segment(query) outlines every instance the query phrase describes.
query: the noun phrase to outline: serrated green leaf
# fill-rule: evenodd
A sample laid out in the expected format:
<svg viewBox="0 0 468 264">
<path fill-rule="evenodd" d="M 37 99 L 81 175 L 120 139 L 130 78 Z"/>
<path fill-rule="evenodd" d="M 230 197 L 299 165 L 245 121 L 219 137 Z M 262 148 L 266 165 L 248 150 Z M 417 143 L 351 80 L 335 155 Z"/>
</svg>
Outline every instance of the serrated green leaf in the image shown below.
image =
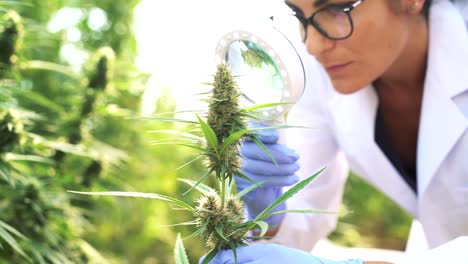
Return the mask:
<svg viewBox="0 0 468 264">
<path fill-rule="evenodd" d="M 180 233 L 178 233 L 174 249 L 175 264 L 190 264 L 181 238 Z"/>
<path fill-rule="evenodd" d="M 18 231 L 14 228 L 10 226 L 4 222 L 0 220 L 0 228 L 2 228 L 6 230 L 10 233 L 20 238 L 21 239 L 27 239 L 27 237 L 23 235 Z"/>
<path fill-rule="evenodd" d="M 267 218 L 271 216 L 283 214 L 288 213 L 308 213 L 327 214 L 338 214 L 338 212 L 332 212 L 324 210 L 308 209 L 290 209 L 286 210 L 282 210 L 271 213 L 265 216 Z"/>
<path fill-rule="evenodd" d="M 202 110 L 180 110 L 182 111 L 165 112 L 156 114 L 155 116 L 161 117 L 162 116 L 168 115 L 172 115 L 184 113 L 201 113 L 205 111 Z"/>
<path fill-rule="evenodd" d="M 325 168 L 320 169 L 318 172 L 307 178 L 298 183 L 288 190 L 278 198 L 266 208 L 253 220 L 254 222 L 259 221 L 261 221 L 267 218 L 267 216 L 270 212 L 272 210 L 280 204 L 284 202 L 291 197 L 301 190 L 306 186 L 320 174 Z"/>
<path fill-rule="evenodd" d="M 216 136 L 212 128 L 197 115 L 197 118 L 198 120 L 208 145 L 215 150 L 216 154 L 217 153 L 218 145 L 218 141 Z"/>
<path fill-rule="evenodd" d="M 24 62 L 20 64 L 20 68 L 24 70 L 45 70 L 60 73 L 71 78 L 75 80 L 80 81 L 82 77 L 71 70 L 70 69 L 69 67 L 62 65 L 46 61 L 34 60 L 29 60 L 31 61 Z"/>
<path fill-rule="evenodd" d="M 252 221 L 256 224 L 255 225 L 259 226 L 261 230 L 260 237 L 261 237 L 266 234 L 266 233 L 268 230 L 268 223 L 267 223 L 263 221 Z"/>
<path fill-rule="evenodd" d="M 236 245 L 232 243 L 230 245 L 233 252 L 235 263 L 236 264 L 238 263 L 237 250 Z"/>
<path fill-rule="evenodd" d="M 264 116 L 259 115 L 258 113 L 252 112 L 240 112 L 240 114 L 239 115 L 244 118 L 255 120 L 259 120 Z"/>
<path fill-rule="evenodd" d="M 32 155 L 22 155 L 11 153 L 9 153 L 5 155 L 5 159 L 8 161 L 17 161 L 15 162 L 21 161 L 25 161 L 41 163 L 46 164 L 53 165 L 56 163 L 51 159 L 45 158 L 40 156 Z"/>
<path fill-rule="evenodd" d="M 43 138 L 37 135 L 30 134 L 34 139 L 35 143 L 57 150 L 67 153 L 73 154 L 79 156 L 85 157 L 89 157 L 91 155 L 85 151 L 81 145 L 75 145 L 64 142 L 54 141 L 50 141 Z"/>
<path fill-rule="evenodd" d="M 2 178 L 11 185 L 15 184 L 14 183 L 11 176 L 10 172 L 4 167 L 0 165 L 0 177 Z"/>
<path fill-rule="evenodd" d="M 195 221 L 188 221 L 190 222 L 185 222 L 176 224 L 168 225 L 160 225 L 163 227 L 169 227 L 184 226 L 196 225 L 199 223 Z"/>
<path fill-rule="evenodd" d="M 215 229 L 216 233 L 224 240 L 228 242 L 230 241 L 224 236 L 223 231 L 221 226 L 216 226 Z"/>
<path fill-rule="evenodd" d="M 204 157 L 202 156 L 197 156 L 197 157 L 186 163 L 176 168 L 176 170 L 179 170 L 197 161 L 202 158 Z"/>
<path fill-rule="evenodd" d="M 190 235 L 184 238 L 185 239 L 194 238 L 192 237 L 200 236 L 202 232 L 202 230 L 200 229 L 198 229 Z"/>
<path fill-rule="evenodd" d="M 244 129 L 236 132 L 230 135 L 229 136 L 229 137 L 224 140 L 224 144 L 223 142 L 221 153 L 225 152 L 228 147 L 241 138 L 245 135 L 251 132 L 253 130 L 248 129 Z"/>
<path fill-rule="evenodd" d="M 185 209 L 193 213 L 195 211 L 193 207 L 186 203 L 177 199 L 167 196 L 151 193 L 129 192 L 120 192 L 116 191 L 112 192 L 86 192 L 70 191 L 66 191 L 68 192 L 78 194 L 98 196 L 110 196 L 129 197 L 144 198 L 155 199 L 168 202 L 173 204 L 183 209 Z"/>
<path fill-rule="evenodd" d="M 213 172 L 213 170 L 209 170 L 211 171 L 206 172 L 204 175 L 199 178 L 197 182 L 193 185 L 192 186 L 191 188 L 182 194 L 183 195 L 185 195 L 194 189 L 196 189 L 201 183 L 205 178 Z"/>
<path fill-rule="evenodd" d="M 28 260 L 30 260 L 30 259 L 21 248 L 15 239 L 12 235 L 12 234 L 20 238 L 21 239 L 27 239 L 27 238 L 15 229 L 4 222 L 0 220 L 0 238 L 4 240 L 11 248 L 23 257 Z"/>
<path fill-rule="evenodd" d="M 279 103 L 270 103 L 260 104 L 248 107 L 243 108 L 242 110 L 247 111 L 247 112 L 259 110 L 259 109 L 270 108 L 283 105 L 291 105 L 295 103 L 289 102 L 281 102 Z"/>
<path fill-rule="evenodd" d="M 254 185 L 257 185 L 258 183 L 251 179 L 251 178 L 244 174 L 240 171 L 236 176 L 248 181 Z"/>
<path fill-rule="evenodd" d="M 179 131 L 180 130 L 150 130 L 152 131 L 148 131 L 148 133 L 158 133 L 170 135 L 176 135 L 188 138 L 194 140 L 198 140 L 202 139 L 198 136 L 191 133 Z"/>
<path fill-rule="evenodd" d="M 248 232 L 250 230 L 245 229 L 245 225 L 243 224 L 241 225 L 239 225 L 236 230 L 232 231 L 231 233 L 226 236 L 229 237 L 230 237 L 237 233 L 241 233 L 243 232 L 244 234 Z M 247 223 L 248 225 L 248 222 L 244 222 Z"/>
<path fill-rule="evenodd" d="M 110 263 L 98 252 L 99 251 L 87 242 L 81 239 L 80 239 L 76 241 L 79 246 L 79 247 L 89 258 L 87 259 L 91 259 L 94 261 L 91 263 L 100 263 L 105 264 Z"/>
<path fill-rule="evenodd" d="M 29 90 L 28 91 L 21 94 L 22 97 L 26 98 L 31 101 L 32 101 L 37 104 L 42 106 L 57 113 L 62 113 L 66 111 L 63 107 L 51 100 L 47 97 L 41 94 L 33 92 Z"/>
<path fill-rule="evenodd" d="M 216 249 L 214 249 L 210 251 L 203 260 L 201 264 L 209 264 L 210 261 L 215 257 L 218 252 L 218 250 Z"/>
<path fill-rule="evenodd" d="M 204 153 L 209 153 L 208 149 L 203 148 L 198 145 L 192 144 L 178 143 L 174 143 L 170 141 L 166 141 L 168 142 L 163 142 L 153 143 L 150 145 L 156 145 L 154 146 L 161 145 L 174 145 L 186 147 L 198 150 Z"/>
<path fill-rule="evenodd" d="M 263 127 L 253 128 L 250 129 L 252 132 L 266 130 L 272 130 L 283 129 L 296 128 L 311 129 L 315 129 L 311 127 L 302 126 L 298 126 L 282 125 L 275 125 L 273 126 L 267 126 Z"/>
<path fill-rule="evenodd" d="M 278 165 L 276 161 L 269 150 L 266 147 L 256 136 L 252 136 L 251 139 L 254 142 L 267 154 L 272 161 L 277 168 L 278 166 Z"/>
<path fill-rule="evenodd" d="M 193 124 L 198 124 L 198 122 L 190 120 L 186 120 L 177 118 L 163 117 L 131 117 L 127 119 L 139 119 L 154 120 L 168 122 L 184 123 Z"/>
<path fill-rule="evenodd" d="M 186 142 L 190 143 L 194 141 L 188 138 L 167 138 L 165 139 L 153 140 L 149 142 L 153 145 L 177 145 L 180 141 L 180 143 L 185 142 Z"/>
<path fill-rule="evenodd" d="M 215 189 L 212 188 L 200 182 L 198 182 L 188 179 L 182 178 L 177 180 L 185 183 L 193 187 L 201 193 L 206 195 L 207 194 L 211 192 L 216 192 Z"/>
<path fill-rule="evenodd" d="M 240 192 L 236 194 L 236 198 L 239 199 L 240 199 L 247 194 L 257 188 L 261 187 L 266 182 L 266 180 L 264 181 L 256 182 L 256 183 L 251 185 Z"/>
<path fill-rule="evenodd" d="M 192 144 L 185 144 L 181 143 L 179 144 L 175 144 L 177 145 L 187 147 L 194 149 L 199 150 L 203 152 L 209 152 L 208 150 L 202 147 Z"/>
</svg>

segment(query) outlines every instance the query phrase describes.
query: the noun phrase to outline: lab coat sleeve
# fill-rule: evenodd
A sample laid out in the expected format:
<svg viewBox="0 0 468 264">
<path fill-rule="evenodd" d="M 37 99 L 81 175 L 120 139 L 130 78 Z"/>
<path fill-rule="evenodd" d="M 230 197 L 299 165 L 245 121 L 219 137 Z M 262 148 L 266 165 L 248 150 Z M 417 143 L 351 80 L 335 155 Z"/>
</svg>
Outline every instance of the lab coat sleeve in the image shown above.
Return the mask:
<svg viewBox="0 0 468 264">
<path fill-rule="evenodd" d="M 311 58 L 307 67 L 307 83 L 305 91 L 302 97 L 292 109 L 288 116 L 288 124 L 294 126 L 304 126 L 309 128 L 292 128 L 285 130 L 286 144 L 300 153 L 299 161 L 301 168 L 298 172 L 300 178 L 303 179 L 312 175 L 322 168 L 327 168 L 305 188 L 287 201 L 287 209 L 317 209 L 337 212 L 341 203 L 344 185 L 348 171 L 348 166 L 343 154 L 339 150 L 333 134 L 333 126 L 326 109 L 326 105 L 333 89 L 330 82 L 323 69 Z M 325 237 L 335 228 L 337 221 L 337 214 L 315 214 L 289 213 L 285 218 L 277 234 L 271 242 L 277 243 L 306 251 L 310 251 L 318 240 Z"/>
<path fill-rule="evenodd" d="M 464 264 L 468 263 L 468 236 L 461 236 L 442 245 L 436 248 L 419 253 L 413 254 L 408 253 L 402 260 L 395 263 L 396 264 L 412 264 L 416 263 L 433 264 L 447 263 L 454 264 Z"/>
</svg>

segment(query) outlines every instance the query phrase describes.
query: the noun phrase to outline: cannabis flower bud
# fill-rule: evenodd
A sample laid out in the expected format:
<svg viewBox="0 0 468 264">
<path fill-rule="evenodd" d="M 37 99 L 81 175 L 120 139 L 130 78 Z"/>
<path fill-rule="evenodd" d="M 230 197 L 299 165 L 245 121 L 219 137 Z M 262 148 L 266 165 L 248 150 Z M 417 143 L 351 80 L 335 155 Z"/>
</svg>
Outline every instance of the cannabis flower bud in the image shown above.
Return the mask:
<svg viewBox="0 0 468 264">
<path fill-rule="evenodd" d="M 24 31 L 21 22 L 21 17 L 14 11 L 8 11 L 2 18 L 2 26 L 0 34 L 0 69 L 6 69 L 14 63 L 16 58 L 15 54 L 19 46 L 20 41 Z"/>
<path fill-rule="evenodd" d="M 88 67 L 88 88 L 86 91 L 84 100 L 81 111 L 81 116 L 85 117 L 93 111 L 94 105 L 98 94 L 96 93 L 99 91 L 105 90 L 109 85 L 111 81 L 111 75 L 115 57 L 114 51 L 109 47 L 102 47 L 91 58 Z"/>
<path fill-rule="evenodd" d="M 113 50 L 109 47 L 103 47 L 96 52 L 92 59 L 92 68 L 89 74 L 89 80 L 88 87 L 97 90 L 103 90 L 107 87 L 110 82 L 111 78 L 111 71 L 115 59 L 115 55 Z"/>
<path fill-rule="evenodd" d="M 240 91 L 229 68 L 226 64 L 219 64 L 217 70 L 213 84 L 212 95 L 209 101 L 209 107 L 207 119 L 207 123 L 213 130 L 220 146 L 231 135 L 248 127 L 242 117 L 241 109 L 239 103 Z M 227 148 L 224 152 L 218 151 L 220 155 L 208 155 L 207 167 L 215 172 L 224 179 L 228 178 L 230 179 L 240 171 L 239 151 L 240 139 Z M 225 173 L 223 176 L 221 172 Z"/>
<path fill-rule="evenodd" d="M 22 127 L 22 124 L 17 121 L 10 111 L 7 111 L 0 115 L 0 153 L 8 152 L 14 149 L 14 147 L 20 143 Z"/>
<path fill-rule="evenodd" d="M 243 205 L 241 201 L 233 196 L 229 196 L 225 207 L 222 207 L 219 195 L 213 191 L 201 197 L 198 201 L 196 208 L 196 213 L 195 218 L 201 237 L 205 240 L 208 247 L 212 249 L 227 249 L 237 246 L 245 245 L 243 238 L 244 230 L 240 228 L 244 221 L 244 217 Z"/>
</svg>

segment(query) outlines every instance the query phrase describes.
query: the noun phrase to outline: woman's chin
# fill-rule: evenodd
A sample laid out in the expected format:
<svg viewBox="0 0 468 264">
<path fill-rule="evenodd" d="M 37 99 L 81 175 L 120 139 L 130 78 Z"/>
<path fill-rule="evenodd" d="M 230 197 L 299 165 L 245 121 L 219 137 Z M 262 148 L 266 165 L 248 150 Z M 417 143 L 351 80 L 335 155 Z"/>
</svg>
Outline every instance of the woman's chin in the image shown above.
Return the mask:
<svg viewBox="0 0 468 264">
<path fill-rule="evenodd" d="M 335 90 L 336 91 L 341 94 L 351 94 L 356 92 L 366 87 L 369 84 L 367 84 L 363 82 L 356 82 L 356 80 L 344 79 L 331 79 L 332 84 Z"/>
</svg>

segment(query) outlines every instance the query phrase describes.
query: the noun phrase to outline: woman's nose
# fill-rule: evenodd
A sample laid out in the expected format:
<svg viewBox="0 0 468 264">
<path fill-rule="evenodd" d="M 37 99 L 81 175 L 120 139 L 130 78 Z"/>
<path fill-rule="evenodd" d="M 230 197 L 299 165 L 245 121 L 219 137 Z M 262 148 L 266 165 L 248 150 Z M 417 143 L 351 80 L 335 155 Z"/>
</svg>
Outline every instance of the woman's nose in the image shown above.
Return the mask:
<svg viewBox="0 0 468 264">
<path fill-rule="evenodd" d="M 307 30 L 307 37 L 305 41 L 306 48 L 309 54 L 313 55 L 314 56 L 318 56 L 331 50 L 335 45 L 335 41 L 328 38 L 322 35 L 317 29 L 312 26 L 309 25 L 306 30 Z"/>
</svg>

